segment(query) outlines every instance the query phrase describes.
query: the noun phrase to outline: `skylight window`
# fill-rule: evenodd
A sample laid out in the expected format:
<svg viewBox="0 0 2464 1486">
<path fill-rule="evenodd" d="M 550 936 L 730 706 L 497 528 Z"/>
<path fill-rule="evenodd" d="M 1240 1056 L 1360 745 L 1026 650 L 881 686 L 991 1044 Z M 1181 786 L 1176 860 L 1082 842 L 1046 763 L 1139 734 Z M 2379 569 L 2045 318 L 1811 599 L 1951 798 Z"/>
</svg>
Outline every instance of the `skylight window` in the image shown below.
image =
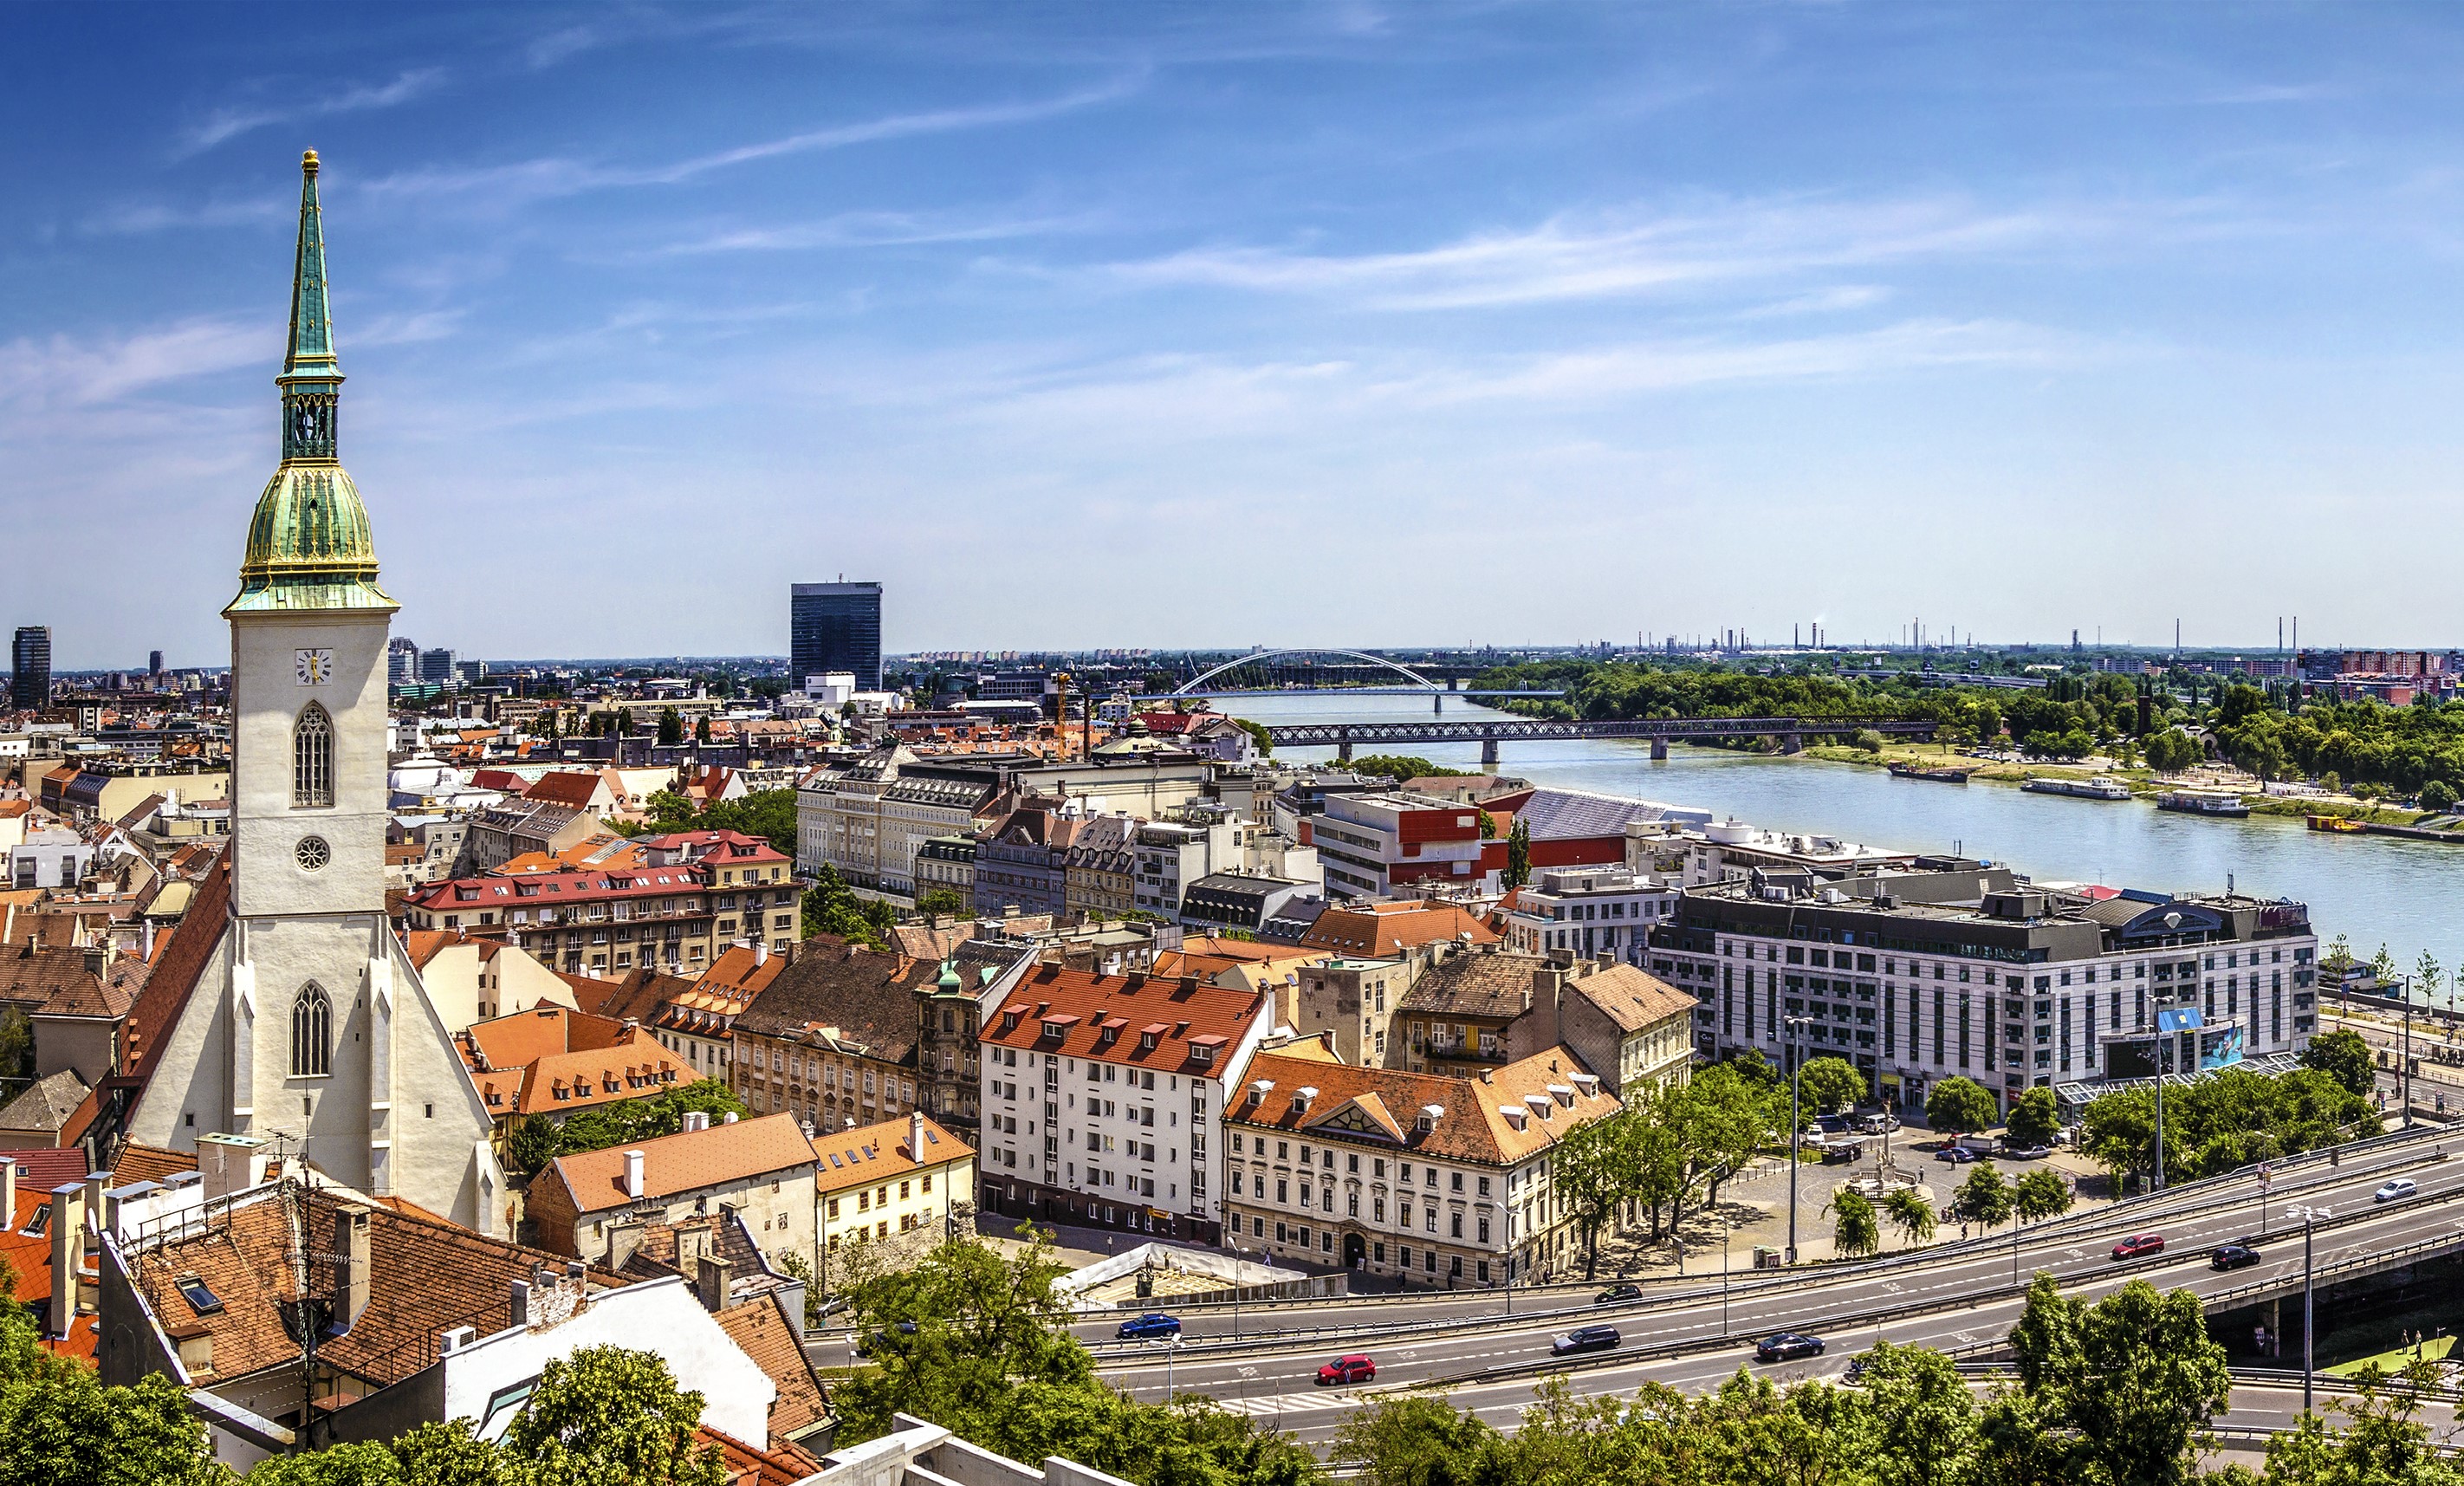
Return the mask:
<svg viewBox="0 0 2464 1486">
<path fill-rule="evenodd" d="M 175 1282 L 178 1291 L 196 1314 L 202 1317 L 220 1313 L 224 1308 L 223 1304 L 200 1277 L 192 1275 L 180 1276 Z"/>
</svg>

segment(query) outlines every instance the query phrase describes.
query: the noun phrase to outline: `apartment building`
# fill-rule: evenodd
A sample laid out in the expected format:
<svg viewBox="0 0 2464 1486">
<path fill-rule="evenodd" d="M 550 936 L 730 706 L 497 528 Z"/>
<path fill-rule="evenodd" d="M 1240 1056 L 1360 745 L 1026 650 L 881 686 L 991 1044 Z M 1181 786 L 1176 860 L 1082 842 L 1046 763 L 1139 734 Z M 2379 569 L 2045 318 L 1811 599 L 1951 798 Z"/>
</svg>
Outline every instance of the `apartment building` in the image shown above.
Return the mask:
<svg viewBox="0 0 2464 1486">
<path fill-rule="evenodd" d="M 1216 986 L 1193 976 L 1167 979 L 1137 972 L 1104 974 L 1041 963 L 1025 972 L 994 1008 L 981 1031 L 983 1081 L 979 1207 L 994 1213 L 1135 1231 L 1213 1245 L 1223 1239 L 1221 1124 L 1226 1098 L 1274 1023 L 1274 998 L 1252 988 Z"/>
<path fill-rule="evenodd" d="M 2316 1030 L 2316 939 L 2303 903 L 2233 895 L 2174 895 L 2101 888 L 2057 892 L 2024 886 L 2005 868 L 1864 875 L 1828 882 L 1806 874 L 1771 873 L 1687 893 L 1677 918 L 1652 935 L 1652 971 L 1697 997 L 1696 1048 L 1709 1057 L 1756 1048 L 1783 1067 L 1801 1056 L 1840 1055 L 1868 1075 L 1880 1095 L 1920 1103 L 1935 1080 L 1956 1074 L 1976 1078 L 2005 1102 L 2030 1087 L 2079 1085 L 2152 1073 L 2160 1045 L 2166 1070 L 2186 1073 L 2256 1057 L 2299 1054 Z M 2158 1034 L 2158 1011 L 2187 1011 L 2182 1031 Z"/>
<path fill-rule="evenodd" d="M 1507 1025 L 1506 1039 L 1508 1060 L 1524 1059 L 1561 1046 L 1573 1052 L 1588 1069 L 1599 1072 L 1604 1088 L 1627 1100 L 1689 1078 L 1693 1057 L 1694 997 L 1639 968 L 1607 959 L 1571 961 L 1562 950 L 1551 956 L 1552 970 L 1535 973 L 1531 1008 Z"/>
<path fill-rule="evenodd" d="M 1514 894 L 1505 917 L 1504 942 L 1517 952 L 1535 955 L 1562 949 L 1587 961 L 1604 953 L 1635 965 L 1646 963 L 1647 929 L 1674 914 L 1680 895 L 1674 883 L 1619 866 L 1548 869 Z"/>
<path fill-rule="evenodd" d="M 814 1146 L 797 1121 L 783 1115 L 739 1120 L 732 1115 L 715 1123 L 698 1112 L 688 1114 L 683 1131 L 633 1144 L 557 1157 L 531 1183 L 526 1208 L 542 1248 L 614 1268 L 632 1251 L 641 1230 L 653 1223 L 672 1224 L 722 1207 L 736 1210 L 765 1257 L 792 1254 L 808 1266 L 817 1260 Z"/>
<path fill-rule="evenodd" d="M 1156 821 L 1140 822 L 1132 833 L 1128 846 L 1133 871 L 1133 897 L 1134 908 L 1174 918 L 1179 915 L 1187 888 L 1218 870 L 1239 865 L 1251 829 L 1244 821 L 1230 819 L 1202 824 Z"/>
<path fill-rule="evenodd" d="M 1257 1055 L 1223 1123 L 1228 1155 L 1227 1244 L 1300 1263 L 1332 1265 L 1419 1285 L 1452 1287 L 1502 1284 L 1543 1275 L 1575 1259 L 1578 1236 L 1553 1183 L 1553 1153 L 1571 1132 L 1621 1107 L 1570 1051 L 1558 1049 L 1458 1077 L 1346 1065 L 1313 1043 Z"/>
<path fill-rule="evenodd" d="M 672 833 L 637 841 L 640 866 L 577 868 L 460 878 L 418 888 L 404 896 L 404 921 L 413 930 L 455 930 L 502 939 L 565 973 L 605 977 L 646 965 L 699 973 L 731 943 L 763 941 L 774 952 L 787 949 L 799 940 L 799 885 L 786 857 L 763 839 L 723 831 Z"/>
<path fill-rule="evenodd" d="M 1372 898 L 1434 886 L 1476 887 L 1484 878 L 1480 810 L 1422 794 L 1398 791 L 1375 794 L 1329 794 L 1322 813 L 1309 819 L 1309 841 L 1317 851 L 1329 895 L 1331 898 Z"/>
<path fill-rule="evenodd" d="M 975 1149 L 966 1141 L 917 1111 L 901 1120 L 820 1134 L 813 1138 L 821 1253 L 818 1274 L 825 1290 L 846 1273 L 840 1253 L 843 1246 L 888 1242 L 901 1235 L 922 1235 L 919 1241 L 935 1242 L 953 1231 L 971 1210 L 975 1181 Z"/>
<path fill-rule="evenodd" d="M 757 1113 L 791 1113 L 818 1132 L 879 1123 L 917 1109 L 918 995 L 929 995 L 940 976 L 941 965 L 850 944 L 833 948 L 818 942 L 804 950 L 733 1019 L 729 1075 L 738 1096 Z"/>
</svg>

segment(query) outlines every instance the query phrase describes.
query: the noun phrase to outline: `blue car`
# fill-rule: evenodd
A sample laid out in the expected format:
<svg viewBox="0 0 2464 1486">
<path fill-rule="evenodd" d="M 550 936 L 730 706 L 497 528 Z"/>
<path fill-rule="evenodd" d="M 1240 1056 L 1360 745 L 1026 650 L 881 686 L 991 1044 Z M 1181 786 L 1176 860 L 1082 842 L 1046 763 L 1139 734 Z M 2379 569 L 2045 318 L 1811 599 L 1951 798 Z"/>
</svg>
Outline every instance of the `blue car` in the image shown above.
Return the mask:
<svg viewBox="0 0 2464 1486">
<path fill-rule="evenodd" d="M 1162 1313 L 1147 1313 L 1123 1322 L 1118 1329 L 1118 1338 L 1125 1340 L 1145 1340 L 1177 1337 L 1183 1326 L 1177 1318 Z"/>
</svg>

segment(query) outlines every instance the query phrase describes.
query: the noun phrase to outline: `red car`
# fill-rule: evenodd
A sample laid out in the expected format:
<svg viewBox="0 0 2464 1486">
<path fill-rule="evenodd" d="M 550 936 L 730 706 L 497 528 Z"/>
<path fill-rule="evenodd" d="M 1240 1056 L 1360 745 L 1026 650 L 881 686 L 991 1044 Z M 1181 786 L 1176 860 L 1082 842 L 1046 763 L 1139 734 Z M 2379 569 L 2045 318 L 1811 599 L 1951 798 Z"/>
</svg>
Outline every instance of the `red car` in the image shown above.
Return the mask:
<svg viewBox="0 0 2464 1486">
<path fill-rule="evenodd" d="M 1375 1375 L 1375 1363 L 1368 1356 L 1355 1354 L 1338 1358 L 1321 1366 L 1317 1372 L 1317 1382 L 1323 1386 L 1347 1384 L 1373 1381 Z"/>
<path fill-rule="evenodd" d="M 2145 1234 L 2126 1238 L 2115 1245 L 2111 1251 L 2111 1257 L 2116 1260 L 2123 1260 L 2159 1253 L 2164 1249 L 2164 1240 L 2160 1235 Z"/>
</svg>

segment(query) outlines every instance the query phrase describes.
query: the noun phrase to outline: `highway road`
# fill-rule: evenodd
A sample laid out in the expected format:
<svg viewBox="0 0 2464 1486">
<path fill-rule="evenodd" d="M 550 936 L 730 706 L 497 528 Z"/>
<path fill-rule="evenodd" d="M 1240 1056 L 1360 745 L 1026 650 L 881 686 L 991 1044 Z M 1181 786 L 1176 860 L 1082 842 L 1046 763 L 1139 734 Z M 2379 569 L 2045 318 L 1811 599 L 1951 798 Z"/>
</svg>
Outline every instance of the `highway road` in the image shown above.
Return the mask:
<svg viewBox="0 0 2464 1486">
<path fill-rule="evenodd" d="M 1302 1343 L 1507 1320 L 1510 1312 L 1561 1318 L 1588 1313 L 1598 1283 L 1515 1291 L 1432 1291 L 1241 1306 L 1154 1304 L 1181 1318 L 1186 1347 L 1216 1342 L 1263 1342 L 1284 1336 Z M 2231 1238 L 2262 1227 L 2260 1187 L 2254 1172 L 2093 1209 L 2023 1231 L 2021 1257 L 2100 1236 L 2107 1248 L 2114 1237 L 2165 1226 L 2188 1213 L 2222 1214 Z M 2295 1199 L 2331 1208 L 2335 1199 L 2318 1194 L 2373 1187 L 2388 1174 L 2409 1174 L 2450 1143 L 2464 1155 L 2464 1136 L 2425 1129 L 2373 1142 L 2337 1166 L 2319 1157 L 2279 1164 L 2269 1186 L 2271 1215 Z M 1786 1273 L 1737 1268 L 1727 1281 L 1734 1303 L 1775 1290 L 1884 1275 L 1917 1289 L 1935 1284 L 1925 1273 L 1967 1260 L 1999 1258 L 2006 1275 L 2013 1249 L 2007 1229 L 1999 1236 L 1932 1247 L 1853 1265 L 1820 1265 Z M 1642 1280 L 1646 1299 L 1629 1306 L 1600 1308 L 1610 1319 L 1650 1309 L 1682 1295 L 1717 1296 L 1722 1285 L 1716 1255 L 1705 1252 L 1692 1275 Z M 1073 1328 L 1081 1340 L 1100 1350 L 1110 1347 L 1123 1312 L 1092 1314 Z M 2007 1175 L 2025 1170 L 2025 1163 L 2004 1163 Z"/>
<path fill-rule="evenodd" d="M 1832 1342 L 1828 1357 L 1770 1369 L 1781 1380 L 1824 1374 L 1878 1336 L 1956 1351 L 1998 1343 L 2019 1311 L 2008 1241 L 1923 1251 L 1911 1263 L 1846 1266 L 1732 1285 L 1725 1309 L 1717 1286 L 1665 1287 L 1642 1302 L 1504 1318 L 1419 1314 L 1376 1320 L 1401 1328 L 1368 1339 L 1289 1329 L 1240 1342 L 1193 1336 L 1178 1346 L 1106 1343 L 1098 1364 L 1119 1386 L 1143 1400 L 1194 1389 L 1243 1411 L 1283 1416 L 1286 1428 L 1331 1431 L 1362 1388 L 1321 1390 L 1313 1383 L 1316 1364 L 1340 1352 L 1365 1351 L 1378 1362 L 1378 1386 L 1456 1381 L 1463 1403 L 1510 1412 L 1529 1398 L 1531 1376 L 1494 1377 L 1499 1368 L 1566 1369 L 1578 1391 L 1622 1390 L 1648 1377 L 1689 1390 L 1711 1386 L 1749 1361 L 1749 1338 L 1783 1329 L 1810 1331 Z M 2255 1179 L 2222 1181 L 2194 1195 L 2164 1193 L 2021 1233 L 2018 1276 L 2050 1271 L 2076 1293 L 2097 1297 L 2134 1276 L 2209 1296 L 2299 1283 L 2301 1242 L 2284 1233 L 2280 1209 L 2295 1198 L 2337 1212 L 2318 1234 L 2317 1260 L 2321 1269 L 2414 1243 L 2464 1237 L 2464 1160 L 2447 1161 L 2433 1138 L 2383 1145 L 2379 1159 L 2293 1168 L 2274 1183 L 2272 1230 L 2259 1264 L 2225 1275 L 2208 1267 L 2207 1249 L 2257 1230 Z M 1608 1366 L 1582 1358 L 1551 1364 L 1549 1341 L 1570 1325 L 1595 1321 L 1618 1324 L 1625 1341 Z M 2167 1236 L 2167 1253 L 2154 1261 L 2116 1264 L 2107 1253 L 2116 1236 L 2151 1230 Z M 2393 1170 L 2416 1179 L 2419 1196 L 2379 1207 L 2370 1193 Z M 1849 1319 L 1917 1308 L 1939 1309 L 1851 1325 Z M 1247 1322 L 1289 1320 L 1280 1310 Z"/>
</svg>

